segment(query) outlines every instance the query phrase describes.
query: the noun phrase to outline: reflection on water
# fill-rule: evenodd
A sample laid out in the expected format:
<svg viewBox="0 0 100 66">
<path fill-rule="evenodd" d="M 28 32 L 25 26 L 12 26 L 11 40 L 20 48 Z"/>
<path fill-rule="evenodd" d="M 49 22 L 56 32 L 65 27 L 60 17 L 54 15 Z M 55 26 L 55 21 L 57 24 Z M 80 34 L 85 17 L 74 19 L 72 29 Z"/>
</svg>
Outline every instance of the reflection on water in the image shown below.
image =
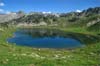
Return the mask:
<svg viewBox="0 0 100 66">
<path fill-rule="evenodd" d="M 16 43 L 17 45 L 21 45 L 34 47 L 41 48 L 70 48 L 81 47 L 85 46 L 85 44 L 97 41 L 98 38 L 94 36 L 81 34 L 77 33 L 66 32 L 55 29 L 22 29 L 20 30 L 19 30 L 15 32 L 13 37 L 8 39 L 8 42 L 12 43 Z"/>
</svg>

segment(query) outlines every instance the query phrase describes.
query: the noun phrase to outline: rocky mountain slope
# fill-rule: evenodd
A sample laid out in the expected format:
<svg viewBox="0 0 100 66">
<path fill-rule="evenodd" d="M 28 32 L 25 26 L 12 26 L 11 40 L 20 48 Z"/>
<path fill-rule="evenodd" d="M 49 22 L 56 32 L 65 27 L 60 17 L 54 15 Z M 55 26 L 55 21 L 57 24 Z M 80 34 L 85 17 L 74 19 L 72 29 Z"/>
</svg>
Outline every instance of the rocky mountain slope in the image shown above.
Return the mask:
<svg viewBox="0 0 100 66">
<path fill-rule="evenodd" d="M 99 25 L 100 21 L 100 7 L 96 7 L 94 8 L 89 8 L 85 10 L 84 10 L 81 12 L 77 12 L 63 13 L 50 13 L 36 12 L 30 13 L 26 15 L 24 15 L 19 18 L 18 19 L 18 15 L 17 14 L 13 14 L 0 16 L 0 21 L 3 22 L 1 21 L 5 22 L 4 21 L 10 24 L 19 25 L 19 24 L 30 25 L 34 26 L 35 25 L 36 27 L 38 23 L 39 24 L 41 24 L 37 26 L 44 25 L 42 26 L 49 26 L 47 25 L 51 26 L 50 25 L 54 26 L 69 27 L 86 27 L 88 28 L 96 26 L 96 28 L 99 28 L 98 30 L 100 30 L 100 24 Z"/>
<path fill-rule="evenodd" d="M 23 16 L 24 15 L 23 12 L 20 11 L 16 13 L 11 12 L 13 13 L 5 14 L 0 14 L 0 23 L 8 22 L 9 21 L 15 19 L 17 19 Z"/>
<path fill-rule="evenodd" d="M 14 19 L 18 17 L 16 14 L 6 14 L 8 15 L 4 14 L 0 14 L 0 23 L 8 21 Z"/>
</svg>

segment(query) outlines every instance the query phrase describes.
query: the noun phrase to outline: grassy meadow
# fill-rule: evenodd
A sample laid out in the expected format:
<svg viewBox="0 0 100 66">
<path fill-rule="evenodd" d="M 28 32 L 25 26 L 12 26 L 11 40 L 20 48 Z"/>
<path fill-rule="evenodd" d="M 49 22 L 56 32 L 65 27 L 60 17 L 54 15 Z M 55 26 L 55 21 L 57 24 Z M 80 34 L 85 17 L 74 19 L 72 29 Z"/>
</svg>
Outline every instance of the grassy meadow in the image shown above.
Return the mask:
<svg viewBox="0 0 100 66">
<path fill-rule="evenodd" d="M 35 48 L 23 46 L 18 46 L 14 44 L 10 44 L 6 41 L 8 37 L 13 37 L 13 32 L 14 32 L 18 29 L 16 28 L 10 27 L 8 28 L 0 28 L 3 30 L 0 30 L 0 66 L 100 66 L 100 42 L 94 43 L 96 44 L 87 45 L 87 46 L 82 48 L 68 49 L 56 49 L 40 48 Z M 64 28 L 61 29 L 60 27 L 60 29 L 65 31 L 76 32 L 86 34 L 88 34 L 96 35 L 100 32 L 90 32 L 83 28 L 72 28 L 68 29 Z"/>
</svg>

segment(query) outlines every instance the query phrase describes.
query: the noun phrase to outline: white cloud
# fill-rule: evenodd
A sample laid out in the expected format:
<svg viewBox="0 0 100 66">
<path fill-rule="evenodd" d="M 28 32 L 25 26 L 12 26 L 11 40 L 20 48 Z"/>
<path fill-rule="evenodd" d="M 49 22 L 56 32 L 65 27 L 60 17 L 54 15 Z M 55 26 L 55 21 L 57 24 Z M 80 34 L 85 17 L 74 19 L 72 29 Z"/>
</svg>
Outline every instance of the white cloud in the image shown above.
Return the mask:
<svg viewBox="0 0 100 66">
<path fill-rule="evenodd" d="M 41 13 L 46 14 L 50 14 L 52 12 L 48 11 L 50 12 L 45 12 L 45 11 Z"/>
<path fill-rule="evenodd" d="M 79 13 L 83 11 L 79 10 L 76 10 L 76 12 L 80 12 Z"/>
<path fill-rule="evenodd" d="M 49 11 L 49 12 L 46 13 L 53 13 Z"/>
<path fill-rule="evenodd" d="M 7 11 L 4 13 L 9 14 L 17 15 L 16 14 L 15 12 L 14 12 Z"/>
<path fill-rule="evenodd" d="M 2 1 L 0 4 L 0 6 L 4 6 L 5 5 Z"/>
<path fill-rule="evenodd" d="M 7 14 L 11 14 L 11 12 L 9 11 L 4 12 Z"/>
<path fill-rule="evenodd" d="M 0 13 L 11 14 L 16 15 L 16 12 L 7 11 L 2 9 L 0 9 Z"/>
<path fill-rule="evenodd" d="M 4 10 L 2 9 L 0 9 L 0 12 L 4 12 Z"/>
</svg>

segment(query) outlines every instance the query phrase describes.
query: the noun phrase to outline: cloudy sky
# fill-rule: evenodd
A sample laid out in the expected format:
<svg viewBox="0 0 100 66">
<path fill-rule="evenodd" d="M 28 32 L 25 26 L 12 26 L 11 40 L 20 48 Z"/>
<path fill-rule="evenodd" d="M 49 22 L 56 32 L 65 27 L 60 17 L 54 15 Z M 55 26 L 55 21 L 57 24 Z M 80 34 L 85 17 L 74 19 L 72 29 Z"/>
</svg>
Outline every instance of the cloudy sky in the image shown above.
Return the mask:
<svg viewBox="0 0 100 66">
<path fill-rule="evenodd" d="M 82 10 L 86 9 L 90 7 L 100 7 L 100 0 L 0 0 L 0 14 L 1 12 L 10 13 L 12 10 L 12 12 L 16 12 L 17 11 L 22 10 L 26 12 L 34 11 L 37 12 L 45 12 L 43 11 L 48 12 L 66 12 L 75 11 L 80 12 Z"/>
</svg>

